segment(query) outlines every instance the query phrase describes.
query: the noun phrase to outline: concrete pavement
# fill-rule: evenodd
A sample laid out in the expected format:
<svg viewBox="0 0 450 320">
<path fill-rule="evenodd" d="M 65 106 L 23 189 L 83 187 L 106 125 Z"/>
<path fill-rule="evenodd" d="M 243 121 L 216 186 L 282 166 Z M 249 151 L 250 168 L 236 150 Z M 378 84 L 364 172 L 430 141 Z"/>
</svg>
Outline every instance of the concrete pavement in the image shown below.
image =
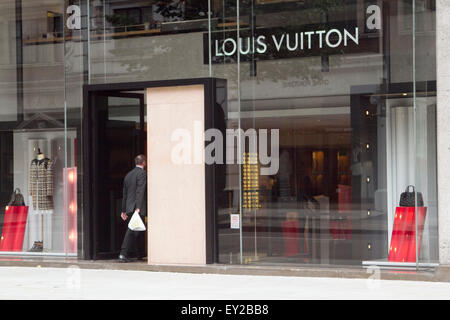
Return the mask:
<svg viewBox="0 0 450 320">
<path fill-rule="evenodd" d="M 450 283 L 436 282 L 364 279 L 316 278 L 205 274 L 191 274 L 139 271 L 107 270 L 98 270 L 82 269 L 75 266 L 67 268 L 11 267 L 0 267 L 0 299 L 147 299 L 333 299 L 450 299 Z"/>
</svg>

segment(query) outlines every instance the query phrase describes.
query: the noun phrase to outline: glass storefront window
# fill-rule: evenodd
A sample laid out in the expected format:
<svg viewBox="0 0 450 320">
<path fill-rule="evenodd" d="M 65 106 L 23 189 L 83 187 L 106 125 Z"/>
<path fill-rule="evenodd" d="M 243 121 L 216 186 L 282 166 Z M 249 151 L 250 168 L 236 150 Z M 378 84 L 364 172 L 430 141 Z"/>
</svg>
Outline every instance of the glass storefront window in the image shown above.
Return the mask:
<svg viewBox="0 0 450 320">
<path fill-rule="evenodd" d="M 414 40 L 414 70 L 413 75 L 414 79 L 415 149 L 415 181 L 417 188 L 417 201 L 422 196 L 424 200 L 424 207 L 419 207 L 419 203 L 415 203 L 417 207 L 415 213 L 416 219 L 416 257 L 419 265 L 438 264 L 438 253 L 439 245 L 438 240 L 437 173 L 436 109 L 436 85 L 431 85 L 429 80 L 436 80 L 436 34 L 436 19 L 435 15 L 436 7 L 436 1 L 414 0 L 412 4 Z"/>
<path fill-rule="evenodd" d="M 0 0 L 0 168 L 1 224 L 4 235 L 7 218 L 6 207 L 14 190 L 19 187 L 28 209 L 20 252 L 34 251 L 38 254 L 82 254 L 88 244 L 81 241 L 82 234 L 93 230 L 83 219 L 83 168 L 89 164 L 83 162 L 83 124 L 83 85 L 211 77 L 226 79 L 226 98 L 219 103 L 226 105 L 227 138 L 236 142 L 227 146 L 227 153 L 243 159 L 244 163 L 226 162 L 225 188 L 218 201 L 217 224 L 217 263 L 241 264 L 399 265 L 434 265 L 438 260 L 437 231 L 435 5 L 435 0 L 256 0 L 236 1 L 194 0 L 134 1 L 94 0 L 41 1 Z M 114 106 L 115 116 L 107 121 L 130 121 L 133 131 L 146 132 L 146 119 L 139 113 L 139 125 L 116 95 L 102 107 Z M 50 170 L 36 170 L 31 163 L 37 156 L 50 159 Z M 110 238 L 110 246 L 101 249 L 109 254 L 117 248 L 119 240 Z M 402 194 L 410 200 L 407 207 L 399 205 Z M 400 216 L 410 219 L 407 225 L 399 225 Z M 112 229 L 116 224 L 110 221 L 102 227 Z M 107 208 L 116 208 L 117 195 Z M 42 190 L 42 178 L 49 186 Z M 126 92 L 133 96 L 143 92 Z"/>
<path fill-rule="evenodd" d="M 229 208 L 221 212 L 219 231 L 219 261 L 223 263 L 377 265 L 416 265 L 416 237 L 420 248 L 417 252 L 420 262 L 437 263 L 436 150 L 435 107 L 435 12 L 434 1 L 306 1 L 233 1 L 223 3 L 222 17 L 235 22 L 231 27 L 211 30 L 213 76 L 227 78 L 229 89 L 229 127 L 246 130 L 279 129 L 279 171 L 273 175 L 258 175 L 258 187 L 252 190 L 259 201 L 259 207 L 248 208 L 245 201 L 249 194 L 244 188 L 246 167 L 230 167 L 228 171 Z M 423 201 L 406 203 L 410 208 L 400 206 L 401 194 L 422 196 Z M 231 214 L 240 214 L 240 230 L 234 230 L 226 222 Z M 400 225 L 396 218 L 409 219 L 407 225 Z"/>
<path fill-rule="evenodd" d="M 0 254 L 28 254 L 77 255 L 77 194 L 76 187 L 77 127 L 67 125 L 65 119 L 65 83 L 63 42 L 64 8 L 62 1 L 33 2 L 4 0 L 0 2 L 1 22 L 1 46 L 3 50 L 0 75 L 1 79 L 0 107 L 1 163 L 1 203 L 2 211 L 0 224 L 2 235 L 0 246 Z"/>
</svg>

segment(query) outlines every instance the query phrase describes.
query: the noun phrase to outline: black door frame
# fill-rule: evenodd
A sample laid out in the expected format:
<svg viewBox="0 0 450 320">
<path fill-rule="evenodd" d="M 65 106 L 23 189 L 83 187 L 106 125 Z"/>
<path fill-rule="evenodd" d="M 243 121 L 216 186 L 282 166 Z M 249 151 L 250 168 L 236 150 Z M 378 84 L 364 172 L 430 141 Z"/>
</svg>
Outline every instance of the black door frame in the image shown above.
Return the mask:
<svg viewBox="0 0 450 320">
<path fill-rule="evenodd" d="M 215 128 L 221 130 L 225 137 L 225 116 L 227 111 L 226 80 L 214 78 L 195 78 L 190 79 L 151 81 L 83 85 L 83 118 L 82 122 L 83 144 L 83 158 L 82 223 L 78 225 L 78 251 L 78 258 L 88 260 L 96 260 L 95 242 L 96 237 L 95 218 L 96 203 L 94 174 L 97 151 L 94 146 L 95 134 L 98 125 L 92 120 L 95 113 L 93 96 L 104 93 L 111 96 L 112 91 L 120 95 L 119 91 L 134 91 L 145 90 L 149 88 L 195 85 L 204 85 L 204 130 Z M 217 237 L 216 219 L 220 194 L 224 188 L 223 184 L 225 175 L 225 165 L 205 165 L 205 206 L 206 264 L 218 262 Z"/>
<path fill-rule="evenodd" d="M 112 97 L 127 98 L 139 99 L 140 111 L 139 118 L 140 116 L 140 128 L 143 128 L 145 125 L 144 116 L 145 118 L 145 110 L 144 93 L 140 93 L 124 92 L 112 90 L 106 91 L 99 91 L 91 90 L 91 93 L 95 91 L 95 95 Z M 142 134 L 139 139 L 139 147 L 142 151 L 144 147 L 144 140 Z M 92 118 L 92 114 L 91 112 L 91 116 Z"/>
</svg>

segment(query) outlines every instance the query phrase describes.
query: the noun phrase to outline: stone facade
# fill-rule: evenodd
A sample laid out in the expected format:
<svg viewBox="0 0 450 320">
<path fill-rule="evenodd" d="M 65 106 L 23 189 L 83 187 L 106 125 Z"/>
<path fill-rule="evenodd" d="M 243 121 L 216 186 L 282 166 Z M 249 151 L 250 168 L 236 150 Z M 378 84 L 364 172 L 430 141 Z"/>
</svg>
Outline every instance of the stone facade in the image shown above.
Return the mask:
<svg viewBox="0 0 450 320">
<path fill-rule="evenodd" d="M 450 117 L 450 22 L 450 1 L 446 0 L 438 0 L 436 3 L 436 10 L 437 66 L 437 139 L 438 161 L 438 194 L 439 230 L 439 248 L 440 264 L 450 264 L 450 167 L 448 164 L 450 157 L 450 127 L 448 124 Z"/>
</svg>

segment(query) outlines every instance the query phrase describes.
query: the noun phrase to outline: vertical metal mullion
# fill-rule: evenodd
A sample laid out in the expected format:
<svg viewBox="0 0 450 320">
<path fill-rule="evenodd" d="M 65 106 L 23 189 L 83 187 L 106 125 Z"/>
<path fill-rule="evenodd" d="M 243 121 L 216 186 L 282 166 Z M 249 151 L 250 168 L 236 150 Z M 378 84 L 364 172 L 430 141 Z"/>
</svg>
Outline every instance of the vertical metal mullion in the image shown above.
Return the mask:
<svg viewBox="0 0 450 320">
<path fill-rule="evenodd" d="M 417 202 L 417 187 L 416 183 L 417 179 L 417 168 L 416 164 L 417 160 L 417 108 L 416 98 L 417 100 L 416 91 L 416 29 L 416 11 L 415 0 L 412 0 L 412 13 L 413 35 L 412 33 L 413 51 L 413 118 L 414 122 L 413 126 L 414 136 L 414 159 L 413 163 L 414 171 L 414 183 L 415 187 L 414 191 L 415 195 L 415 208 L 414 212 L 415 236 L 415 246 L 416 266 L 416 270 L 420 269 L 419 268 L 418 245 L 419 247 L 418 238 L 418 228 L 417 223 L 418 219 Z"/>
<path fill-rule="evenodd" d="M 22 0 L 15 0 L 15 17 L 16 21 L 15 25 L 16 37 L 16 78 L 17 112 L 17 121 L 20 122 L 24 120 L 24 104 L 23 87 L 24 89 L 23 80 L 23 61 L 22 24 Z"/>
<path fill-rule="evenodd" d="M 107 78 L 106 65 L 106 0 L 103 0 L 103 52 L 104 50 L 103 54 L 104 74 L 104 80 L 106 83 Z"/>
<path fill-rule="evenodd" d="M 212 77 L 212 58 L 211 37 L 212 39 L 211 32 L 212 34 L 211 25 L 211 18 L 212 14 L 211 9 L 211 0 L 208 0 L 208 53 L 209 57 L 208 62 L 209 60 L 209 77 Z"/>
<path fill-rule="evenodd" d="M 250 71 L 251 69 L 250 75 L 250 79 L 252 77 L 256 77 L 256 68 L 255 51 L 255 47 L 254 45 L 256 37 L 256 19 L 254 11 L 254 0 L 251 0 L 250 16 L 251 36 L 250 48 L 251 60 Z M 254 207 L 254 256 L 256 260 L 258 257 L 257 234 L 257 213 L 258 209 Z M 251 82 L 252 87 L 252 109 L 254 113 L 256 108 L 255 103 L 256 91 L 255 82 L 254 78 Z M 256 127 L 256 121 L 253 117 L 253 123 L 255 129 Z M 258 138 L 258 135 L 255 136 Z M 258 157 L 257 160 L 258 162 Z"/>
<path fill-rule="evenodd" d="M 240 229 L 239 227 L 240 235 L 240 264 L 243 264 L 243 236 L 242 223 L 243 219 L 242 200 L 242 160 L 243 156 L 241 146 L 241 110 L 240 80 L 240 43 L 239 39 L 240 35 L 240 11 L 239 0 L 236 0 L 236 6 L 237 30 L 236 28 L 237 36 L 237 89 L 238 111 L 238 128 L 239 132 L 238 137 L 238 150 L 237 161 L 239 168 L 239 209 Z"/>
<path fill-rule="evenodd" d="M 88 83 L 91 84 L 91 53 L 90 55 L 91 45 L 90 22 L 90 0 L 87 0 L 87 56 L 88 54 L 87 58 L 88 76 L 87 74 L 88 79 Z"/>
<path fill-rule="evenodd" d="M 66 58 L 66 38 L 65 29 L 66 13 L 66 9 L 65 0 L 63 0 L 63 22 L 62 26 L 63 40 L 63 82 L 64 90 L 63 88 L 64 102 L 64 161 L 65 175 L 63 178 L 65 182 L 64 185 L 64 199 L 66 199 L 64 208 L 63 209 L 63 214 L 65 218 L 65 231 L 64 229 L 65 235 L 64 239 L 65 245 L 65 251 L 64 253 L 66 257 L 69 255 L 68 229 L 69 218 L 67 209 L 68 207 L 67 203 L 68 199 L 68 189 L 66 176 L 67 172 L 68 165 L 67 154 L 68 154 L 67 149 L 68 146 L 67 141 L 67 81 Z"/>
</svg>

